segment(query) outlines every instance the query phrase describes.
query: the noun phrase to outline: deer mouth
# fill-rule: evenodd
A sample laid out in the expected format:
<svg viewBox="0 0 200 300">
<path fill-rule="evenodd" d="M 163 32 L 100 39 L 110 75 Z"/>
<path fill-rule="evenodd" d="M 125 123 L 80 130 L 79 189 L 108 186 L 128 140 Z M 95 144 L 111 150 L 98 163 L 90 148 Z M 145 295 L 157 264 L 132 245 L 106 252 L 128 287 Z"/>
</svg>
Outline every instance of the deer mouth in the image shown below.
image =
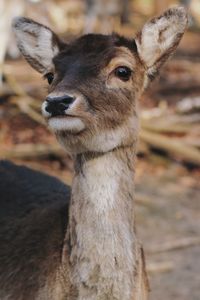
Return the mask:
<svg viewBox="0 0 200 300">
<path fill-rule="evenodd" d="M 59 119 L 74 118 L 79 118 L 79 116 L 68 114 L 64 114 L 62 115 L 51 115 L 51 116 L 47 118 L 49 120 L 55 118 Z"/>
<path fill-rule="evenodd" d="M 69 115 L 65 114 L 67 115 L 53 116 L 49 117 L 47 120 L 48 125 L 51 130 L 55 132 L 62 131 L 64 131 L 74 133 L 78 133 L 85 129 L 85 125 L 82 120 L 78 117 L 77 116 Z"/>
</svg>

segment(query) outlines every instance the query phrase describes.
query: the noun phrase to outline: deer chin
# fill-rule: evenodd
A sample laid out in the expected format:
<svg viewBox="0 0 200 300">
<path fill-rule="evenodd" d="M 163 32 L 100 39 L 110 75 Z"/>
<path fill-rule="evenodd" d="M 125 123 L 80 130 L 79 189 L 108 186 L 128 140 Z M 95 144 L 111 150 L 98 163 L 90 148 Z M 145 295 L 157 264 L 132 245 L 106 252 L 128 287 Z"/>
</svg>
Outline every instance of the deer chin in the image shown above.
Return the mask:
<svg viewBox="0 0 200 300">
<path fill-rule="evenodd" d="M 74 133 L 78 133 L 85 129 L 85 125 L 81 119 L 77 117 L 69 116 L 66 115 L 66 116 L 53 117 L 49 118 L 47 122 L 49 127 L 52 131 L 57 133 L 61 131 L 63 132 Z"/>
</svg>

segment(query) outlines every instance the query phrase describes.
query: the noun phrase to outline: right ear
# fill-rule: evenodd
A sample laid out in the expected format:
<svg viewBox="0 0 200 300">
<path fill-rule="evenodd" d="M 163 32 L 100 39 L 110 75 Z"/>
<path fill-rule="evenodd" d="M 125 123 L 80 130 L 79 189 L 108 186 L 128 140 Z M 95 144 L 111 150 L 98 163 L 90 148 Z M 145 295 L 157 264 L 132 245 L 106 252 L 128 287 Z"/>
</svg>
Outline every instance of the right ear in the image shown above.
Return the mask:
<svg viewBox="0 0 200 300">
<path fill-rule="evenodd" d="M 34 69 L 43 74 L 47 73 L 52 70 L 53 64 L 53 59 L 64 46 L 66 44 L 62 43 L 55 33 L 52 32 L 49 28 L 34 21 L 30 19 L 20 17 L 14 19 L 12 25 L 14 31 L 16 36 L 18 47 L 25 58 Z"/>
<path fill-rule="evenodd" d="M 163 64 L 175 51 L 180 41 L 187 26 L 188 19 L 186 10 L 182 7 L 173 7 L 164 12 L 161 16 L 154 18 L 146 23 L 136 37 L 135 40 L 137 47 L 138 54 L 146 69 L 148 77 L 153 79 L 157 73 L 159 69 Z"/>
</svg>

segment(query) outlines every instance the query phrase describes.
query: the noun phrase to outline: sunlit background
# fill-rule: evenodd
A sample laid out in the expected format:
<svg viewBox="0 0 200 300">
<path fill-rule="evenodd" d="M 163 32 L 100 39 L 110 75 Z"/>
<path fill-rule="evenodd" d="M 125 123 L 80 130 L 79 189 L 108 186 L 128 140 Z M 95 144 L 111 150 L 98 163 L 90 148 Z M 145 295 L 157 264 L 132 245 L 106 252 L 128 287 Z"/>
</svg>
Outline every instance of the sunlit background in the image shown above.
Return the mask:
<svg viewBox="0 0 200 300">
<path fill-rule="evenodd" d="M 170 6 L 180 4 L 186 6 L 190 14 L 189 27 L 175 55 L 165 66 L 159 76 L 141 98 L 141 131 L 138 152 L 136 183 L 136 210 L 139 235 L 146 251 L 147 265 L 151 287 L 151 300 L 200 300 L 200 294 L 200 175 L 200 51 L 200 0 L 184 0 L 180 1 L 164 0 L 67 0 L 63 1 L 50 0 L 46 1 L 0 0 L 0 155 L 0 159 L 9 159 L 18 164 L 24 164 L 36 169 L 58 177 L 66 183 L 71 184 L 73 166 L 69 157 L 61 148 L 53 136 L 45 126 L 40 111 L 41 102 L 45 99 L 47 83 L 22 59 L 18 51 L 10 26 L 12 18 L 19 15 L 26 16 L 51 27 L 55 31 L 64 39 L 72 39 L 76 36 L 90 32 L 110 33 L 114 31 L 132 38 L 148 18 L 161 13 Z"/>
</svg>

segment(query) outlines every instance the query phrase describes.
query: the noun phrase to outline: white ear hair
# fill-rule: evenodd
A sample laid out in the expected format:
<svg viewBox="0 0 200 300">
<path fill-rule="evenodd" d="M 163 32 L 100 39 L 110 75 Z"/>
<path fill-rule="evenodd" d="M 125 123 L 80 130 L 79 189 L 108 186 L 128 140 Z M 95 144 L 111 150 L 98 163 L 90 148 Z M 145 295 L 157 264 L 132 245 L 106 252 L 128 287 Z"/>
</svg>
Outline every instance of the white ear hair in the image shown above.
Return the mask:
<svg viewBox="0 0 200 300">
<path fill-rule="evenodd" d="M 53 57 L 59 52 L 59 47 L 58 42 L 59 40 L 55 34 L 47 27 L 24 17 L 14 18 L 12 25 L 14 31 L 16 36 L 18 46 L 21 52 L 33 68 L 34 68 L 39 72 L 43 74 L 51 70 Z"/>
<path fill-rule="evenodd" d="M 168 10 L 162 15 L 158 17 L 151 20 L 145 24 L 143 28 L 138 34 L 135 40 L 137 47 L 138 53 L 140 58 L 145 65 L 149 74 L 156 71 L 160 66 L 175 50 L 186 28 L 187 24 L 187 14 L 185 8 L 181 7 L 175 7 Z"/>
</svg>

